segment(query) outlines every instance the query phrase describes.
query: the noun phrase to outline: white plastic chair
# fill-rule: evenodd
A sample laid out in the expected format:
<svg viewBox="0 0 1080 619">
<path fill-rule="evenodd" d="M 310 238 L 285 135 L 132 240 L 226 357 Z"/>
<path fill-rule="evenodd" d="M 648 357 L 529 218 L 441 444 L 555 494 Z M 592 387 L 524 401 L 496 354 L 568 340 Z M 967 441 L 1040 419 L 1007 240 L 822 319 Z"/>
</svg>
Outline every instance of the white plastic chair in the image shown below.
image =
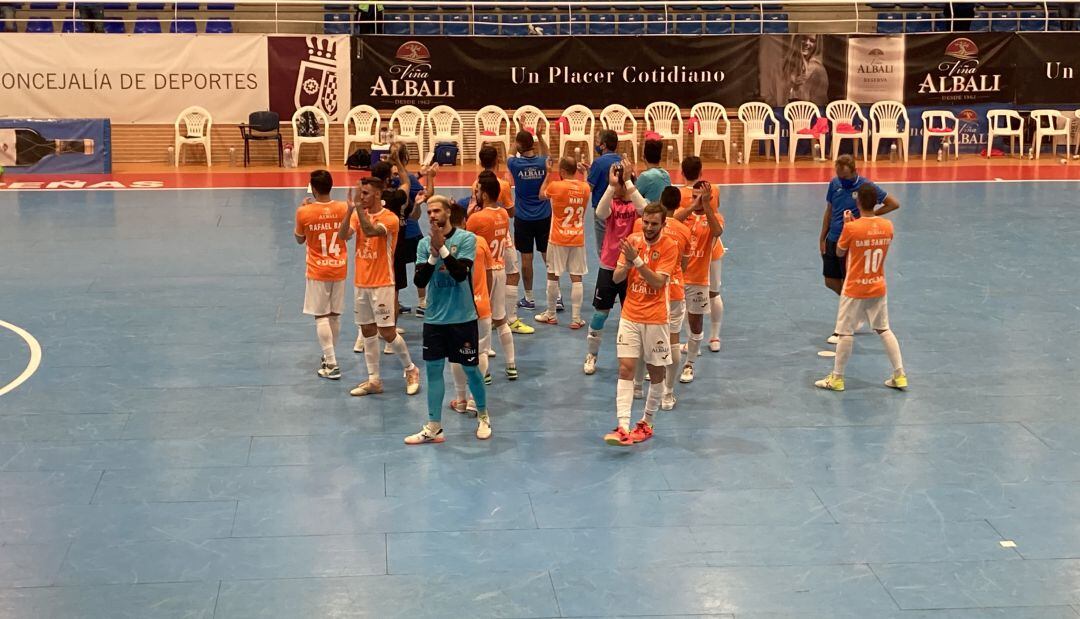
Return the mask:
<svg viewBox="0 0 1080 619">
<path fill-rule="evenodd" d="M 600 112 L 599 118 L 604 129 L 614 131 L 618 137 L 619 142 L 627 142 L 631 144 L 633 160 L 636 164 L 638 160 L 638 143 L 637 134 L 638 124 L 631 111 L 623 105 L 617 104 L 610 104 Z M 629 130 L 626 129 L 629 124 Z"/>
<path fill-rule="evenodd" d="M 536 137 L 543 137 L 546 144 L 550 146 L 551 142 L 550 131 L 550 123 L 544 114 L 542 110 L 534 106 L 526 105 L 519 108 L 514 112 L 513 117 L 516 132 L 529 131 Z"/>
<path fill-rule="evenodd" d="M 381 118 L 379 113 L 374 107 L 367 105 L 359 105 L 352 108 L 346 116 L 344 127 L 344 156 L 346 161 L 350 154 L 350 147 L 355 143 L 378 144 L 381 125 Z"/>
<path fill-rule="evenodd" d="M 749 164 L 751 157 L 751 149 L 754 142 L 760 140 L 772 145 L 774 158 L 779 164 L 779 150 L 780 126 L 770 106 L 762 102 L 749 102 L 741 105 L 738 109 L 738 118 L 743 123 L 744 157 L 743 164 Z M 772 130 L 766 128 L 766 122 L 772 122 Z M 768 155 L 768 147 L 765 154 Z"/>
<path fill-rule="evenodd" d="M 424 149 L 424 142 L 423 138 L 425 119 L 423 112 L 418 107 L 407 105 L 394 110 L 388 122 L 388 127 L 393 135 L 394 140 L 406 145 L 411 144 L 416 146 L 419 159 L 423 159 Z"/>
<path fill-rule="evenodd" d="M 510 156 L 510 139 L 511 124 L 506 112 L 499 106 L 489 105 L 480 109 L 476 114 L 474 121 L 474 127 L 476 139 L 476 160 L 479 161 L 479 154 L 482 147 L 488 143 L 498 143 L 503 145 L 504 149 L 503 154 L 504 158 Z"/>
<path fill-rule="evenodd" d="M 178 166 L 183 160 L 183 146 L 188 145 L 202 145 L 205 151 L 207 167 L 211 167 L 211 139 L 212 117 L 206 109 L 198 106 L 192 106 L 183 110 L 176 119 L 174 128 L 175 132 L 174 149 L 176 160 L 173 164 Z"/>
<path fill-rule="evenodd" d="M 954 158 L 959 159 L 958 119 L 952 112 L 943 110 L 929 110 L 922 113 L 923 131 L 923 146 L 922 159 L 926 161 L 929 141 L 933 137 L 944 139 L 948 138 L 954 149 Z"/>
<path fill-rule="evenodd" d="M 898 141 L 904 162 L 908 162 L 908 155 L 910 123 L 906 108 L 903 104 L 897 101 L 886 100 L 874 103 L 870 109 L 870 117 L 872 125 L 872 161 L 876 161 L 880 139 L 894 139 Z M 903 129 L 899 128 L 901 119 L 903 123 Z"/>
<path fill-rule="evenodd" d="M 439 142 L 455 142 L 459 148 L 459 153 L 463 152 L 465 143 L 464 138 L 464 125 L 459 113 L 451 107 L 444 105 L 439 105 L 429 111 L 427 117 L 427 125 L 429 144 L 433 150 Z M 464 159 L 463 155 L 459 155 L 460 159 Z"/>
<path fill-rule="evenodd" d="M 832 125 L 832 160 L 837 160 L 842 140 L 847 139 L 861 141 L 863 151 L 864 161 L 868 160 L 868 140 L 869 124 L 857 103 L 849 100 L 840 100 L 829 103 L 826 107 L 826 116 Z M 853 126 L 858 125 L 862 128 L 852 131 L 841 132 L 837 130 L 840 123 L 848 123 Z M 857 158 L 859 142 L 855 142 L 852 150 Z"/>
<path fill-rule="evenodd" d="M 1010 154 L 1015 156 L 1015 142 L 1019 137 L 1019 146 L 1022 157 L 1024 150 L 1023 119 L 1016 110 L 1006 109 L 999 109 L 987 111 L 988 127 L 988 134 L 986 150 L 986 156 L 990 159 L 992 152 L 995 137 L 1009 137 L 1010 149 Z M 1012 127 L 1014 119 L 1016 123 L 1016 128 Z"/>
<path fill-rule="evenodd" d="M 724 148 L 724 161 L 730 164 L 730 124 L 725 109 L 721 104 L 712 102 L 705 102 L 694 105 L 690 111 L 690 119 L 694 126 L 694 154 L 699 157 L 704 143 L 708 141 L 720 141 Z"/>
<path fill-rule="evenodd" d="M 794 163 L 799 140 L 817 141 L 822 156 L 824 156 L 826 145 L 826 134 L 822 134 L 816 137 L 808 132 L 814 125 L 816 121 L 821 115 L 820 109 L 814 103 L 806 101 L 798 101 L 787 104 L 784 108 L 783 114 L 788 124 L 789 138 L 788 144 L 789 152 L 789 161 Z M 799 131 L 806 131 L 804 134 Z"/>
<path fill-rule="evenodd" d="M 683 160 L 684 123 L 679 106 L 673 102 L 653 102 L 645 107 L 644 114 L 647 131 L 655 132 L 661 136 L 661 141 L 675 141 L 679 162 Z"/>
<path fill-rule="evenodd" d="M 565 109 L 561 115 L 567 119 L 569 128 L 567 133 L 560 127 L 560 159 L 564 156 L 569 143 L 584 143 L 586 147 L 582 150 L 590 164 L 592 160 L 595 117 L 590 108 L 579 104 L 575 104 Z"/>
<path fill-rule="evenodd" d="M 322 109 L 312 106 L 303 106 L 295 111 L 292 117 L 293 138 L 295 143 L 294 156 L 298 162 L 303 144 L 318 144 L 322 146 L 326 165 L 330 166 L 329 143 L 329 134 L 330 122 L 328 116 Z M 298 121 L 301 115 L 309 111 L 314 114 L 320 129 L 320 136 L 300 136 Z"/>
<path fill-rule="evenodd" d="M 1060 143 L 1060 138 L 1064 137 L 1067 158 L 1071 149 L 1071 139 L 1070 134 L 1071 122 L 1060 111 L 1051 109 L 1039 109 L 1030 111 L 1030 116 L 1035 125 L 1033 146 L 1035 160 L 1040 157 L 1041 144 L 1044 137 L 1051 137 L 1052 155 L 1056 156 L 1058 147 Z"/>
</svg>

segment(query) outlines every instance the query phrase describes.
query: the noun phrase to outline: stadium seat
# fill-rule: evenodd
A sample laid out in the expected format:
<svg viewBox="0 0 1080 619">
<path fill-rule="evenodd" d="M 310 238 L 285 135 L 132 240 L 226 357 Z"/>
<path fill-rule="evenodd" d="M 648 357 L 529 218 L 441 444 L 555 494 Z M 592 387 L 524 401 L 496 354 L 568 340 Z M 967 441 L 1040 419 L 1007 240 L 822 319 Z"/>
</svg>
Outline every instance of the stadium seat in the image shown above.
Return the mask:
<svg viewBox="0 0 1080 619">
<path fill-rule="evenodd" d="M 762 31 L 759 14 L 755 13 L 736 13 L 734 16 L 734 34 L 756 34 Z"/>
<path fill-rule="evenodd" d="M 350 5 L 346 4 L 324 4 L 323 7 L 325 11 L 332 12 L 336 12 L 347 11 L 350 9 Z"/>
<path fill-rule="evenodd" d="M 704 16 L 704 29 L 706 34 L 718 35 L 729 34 L 733 34 L 733 22 L 730 14 L 722 13 L 709 13 Z"/>
<path fill-rule="evenodd" d="M 177 11 L 197 11 L 201 8 L 199 3 L 178 3 L 174 5 Z"/>
<path fill-rule="evenodd" d="M 528 19 L 526 15 L 514 13 L 515 14 L 504 14 L 502 17 L 502 26 L 500 31 L 503 36 L 523 36 L 528 34 Z"/>
<path fill-rule="evenodd" d="M 133 33 L 140 34 L 149 34 L 162 33 L 162 29 L 160 21 L 155 17 L 138 17 L 133 28 Z"/>
<path fill-rule="evenodd" d="M 62 22 L 61 33 L 85 33 L 89 32 L 89 27 L 84 21 L 67 19 Z"/>
<path fill-rule="evenodd" d="M 467 36 L 469 32 L 468 15 L 464 13 L 452 12 L 443 15 L 443 34 L 454 36 Z"/>
<path fill-rule="evenodd" d="M 870 3 L 867 5 L 871 8 L 881 10 L 889 10 L 897 8 L 897 5 L 894 3 Z"/>
<path fill-rule="evenodd" d="M 225 18 L 213 18 L 208 20 L 205 26 L 205 33 L 210 34 L 230 34 L 234 32 L 233 25 L 229 19 Z"/>
<path fill-rule="evenodd" d="M 1043 11 L 1021 11 L 1019 15 L 1019 31 L 1043 31 L 1046 27 L 1046 19 Z"/>
<path fill-rule="evenodd" d="M 535 28 L 540 30 L 544 35 L 552 35 L 559 34 L 561 30 L 559 20 L 559 16 L 554 14 L 540 13 L 533 13 L 529 15 L 529 23 Z"/>
<path fill-rule="evenodd" d="M 411 25 L 408 15 L 399 13 L 390 13 L 386 15 L 386 22 L 383 27 L 385 34 L 392 35 L 406 35 L 411 34 Z"/>
<path fill-rule="evenodd" d="M 679 13 L 674 16 L 674 33 L 680 35 L 700 35 L 703 31 L 703 26 L 700 13 Z"/>
<path fill-rule="evenodd" d="M 592 35 L 612 35 L 616 34 L 615 14 L 611 13 L 590 13 L 587 18 L 587 34 Z"/>
<path fill-rule="evenodd" d="M 422 35 L 435 36 L 441 34 L 441 17 L 439 13 L 430 12 L 428 13 L 415 13 L 413 16 L 413 33 L 417 35 Z"/>
<path fill-rule="evenodd" d="M 990 14 L 990 30 L 996 32 L 1015 32 L 1018 28 L 1018 13 L 1010 11 L 992 11 Z"/>
<path fill-rule="evenodd" d="M 143 11 L 155 11 L 164 10 L 166 4 L 162 3 L 137 3 L 135 6 L 136 10 Z"/>
<path fill-rule="evenodd" d="M 59 3 L 50 3 L 32 2 L 27 6 L 31 10 L 55 10 L 59 9 Z"/>
<path fill-rule="evenodd" d="M 976 11 L 975 17 L 970 26 L 970 31 L 987 31 L 990 29 L 989 18 L 989 12 L 983 11 Z"/>
<path fill-rule="evenodd" d="M 473 30 L 475 35 L 488 36 L 494 36 L 499 34 L 499 24 L 500 20 L 498 15 L 492 14 L 476 14 L 474 19 L 476 23 L 473 24 Z"/>
<path fill-rule="evenodd" d="M 701 8 L 696 5 L 673 5 L 668 8 L 673 11 L 688 12 L 692 11 L 696 12 Z"/>
<path fill-rule="evenodd" d="M 103 23 L 103 29 L 105 33 L 112 34 L 126 34 L 126 25 L 121 18 L 107 18 Z"/>
<path fill-rule="evenodd" d="M 788 33 L 789 29 L 788 18 L 788 13 L 766 13 L 764 16 L 763 33 L 775 34 Z"/>
<path fill-rule="evenodd" d="M 645 34 L 645 15 L 638 13 L 619 13 L 616 18 L 617 24 L 617 33 L 621 35 L 641 35 Z"/>
<path fill-rule="evenodd" d="M 129 10 L 131 4 L 125 3 L 106 3 L 102 5 L 104 10 L 109 11 L 124 11 Z M 180 5 L 177 5 L 178 10 Z"/>
<path fill-rule="evenodd" d="M 197 25 L 193 17 L 178 17 L 170 23 L 169 33 L 188 34 L 195 34 L 198 32 Z"/>
<path fill-rule="evenodd" d="M 644 15 L 646 34 L 654 35 L 655 34 L 667 34 L 667 22 L 663 13 L 651 13 Z"/>
<path fill-rule="evenodd" d="M 903 13 L 893 12 L 883 12 L 878 14 L 877 27 L 876 31 L 880 34 L 892 34 L 903 33 L 904 29 L 904 25 L 903 21 L 904 17 Z"/>
<path fill-rule="evenodd" d="M 324 16 L 324 34 L 348 34 L 351 32 L 350 15 L 347 13 L 326 13 Z M 174 28 L 178 22 L 173 22 Z M 194 27 L 193 22 L 190 26 Z"/>
<path fill-rule="evenodd" d="M 584 15 L 578 11 L 561 20 L 560 34 L 573 35 L 581 35 L 587 33 L 587 24 Z"/>
<path fill-rule="evenodd" d="M 905 15 L 907 20 L 906 27 L 906 32 L 911 33 L 928 33 L 933 31 L 934 22 L 932 14 L 923 12 L 910 12 Z"/>
<path fill-rule="evenodd" d="M 25 28 L 25 32 L 32 33 L 50 33 L 54 32 L 54 25 L 51 19 L 46 17 L 31 17 L 27 23 Z"/>
<path fill-rule="evenodd" d="M 222 3 L 206 2 L 206 10 L 214 10 L 231 11 L 235 9 L 235 4 Z"/>
</svg>

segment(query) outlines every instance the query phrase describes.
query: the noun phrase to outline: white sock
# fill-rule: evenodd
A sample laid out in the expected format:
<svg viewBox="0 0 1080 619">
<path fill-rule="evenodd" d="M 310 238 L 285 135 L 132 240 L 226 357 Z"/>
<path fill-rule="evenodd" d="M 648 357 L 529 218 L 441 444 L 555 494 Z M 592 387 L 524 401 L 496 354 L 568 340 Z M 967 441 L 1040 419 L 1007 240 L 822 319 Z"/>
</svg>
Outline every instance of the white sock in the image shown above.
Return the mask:
<svg viewBox="0 0 1080 619">
<path fill-rule="evenodd" d="M 335 345 L 338 340 L 340 332 L 341 319 L 340 315 L 332 315 L 328 317 L 329 323 L 332 333 L 332 338 Z"/>
<path fill-rule="evenodd" d="M 405 341 L 399 333 L 390 344 L 394 352 L 400 360 L 405 370 L 409 370 L 414 367 L 407 345 Z"/>
<path fill-rule="evenodd" d="M 485 351 L 491 350 L 491 340 L 492 330 L 490 317 L 479 321 L 479 333 L 480 337 L 478 347 L 478 352 L 479 356 L 478 363 L 478 368 L 482 376 L 487 375 L 489 368 L 489 358 Z"/>
<path fill-rule="evenodd" d="M 589 355 L 590 354 L 597 356 L 601 345 L 602 337 L 602 331 L 595 330 L 590 328 L 588 332 L 587 341 Z"/>
<path fill-rule="evenodd" d="M 524 291 L 524 296 L 527 301 L 533 302 L 535 301 L 534 297 L 533 292 L 530 288 Z"/>
<path fill-rule="evenodd" d="M 885 350 L 894 372 L 894 377 L 899 376 L 903 374 L 903 365 L 901 353 L 897 338 L 891 330 L 886 330 L 880 334 Z"/>
<path fill-rule="evenodd" d="M 836 356 L 834 360 L 834 367 L 833 374 L 840 376 L 844 376 L 845 368 L 853 349 L 853 336 L 849 335 L 840 335 L 836 350 Z"/>
<path fill-rule="evenodd" d="M 369 380 L 376 381 L 380 380 L 380 356 L 381 352 L 380 339 L 377 334 L 370 337 L 364 337 L 364 352 L 365 360 L 369 376 Z"/>
<path fill-rule="evenodd" d="M 584 295 L 583 282 L 571 282 L 571 300 L 572 320 L 581 320 L 581 315 L 580 311 L 583 301 Z"/>
<path fill-rule="evenodd" d="M 688 364 L 692 364 L 696 361 L 704 334 L 702 333 L 691 333 L 688 342 L 688 347 L 686 363 Z"/>
<path fill-rule="evenodd" d="M 653 425 L 654 415 L 659 408 L 662 395 L 663 387 L 662 383 L 652 383 L 650 382 L 646 396 L 643 420 L 651 426 Z"/>
<path fill-rule="evenodd" d="M 633 380 L 627 380 L 619 379 L 617 383 L 616 402 L 618 425 L 621 428 L 629 432 L 631 411 L 633 399 Z"/>
<path fill-rule="evenodd" d="M 517 304 L 518 300 L 517 296 L 518 292 L 516 285 L 512 287 L 507 284 L 505 295 L 505 299 L 507 319 L 508 324 L 513 324 L 518 320 L 517 309 Z"/>
<path fill-rule="evenodd" d="M 635 386 L 641 385 L 645 384 L 644 383 L 646 372 L 646 364 L 643 358 L 639 358 L 638 362 L 637 362 L 634 380 Z"/>
<path fill-rule="evenodd" d="M 724 309 L 722 298 L 720 295 L 710 298 L 710 340 L 719 338 Z"/>
<path fill-rule="evenodd" d="M 504 354 L 504 356 L 507 367 L 516 366 L 515 350 L 513 339 L 513 334 L 508 324 L 502 324 L 498 329 L 498 335 Z"/>
<path fill-rule="evenodd" d="M 455 400 L 465 400 L 467 397 L 467 381 L 464 369 L 460 364 L 454 363 L 450 363 L 451 371 L 453 378 L 456 396 Z"/>
<path fill-rule="evenodd" d="M 560 290 L 560 285 L 558 280 L 554 281 L 549 279 L 547 282 L 546 294 L 547 298 L 547 304 L 546 311 L 553 315 L 556 313 L 556 305 Z"/>
<path fill-rule="evenodd" d="M 336 367 L 337 363 L 335 352 L 333 334 L 328 317 L 315 318 L 316 329 L 317 335 L 324 358 L 326 364 Z"/>
<path fill-rule="evenodd" d="M 665 376 L 665 388 L 664 393 L 669 394 L 673 393 L 675 382 L 678 375 L 681 369 L 681 346 L 678 344 L 672 344 L 671 349 L 672 363 L 666 367 Z"/>
</svg>

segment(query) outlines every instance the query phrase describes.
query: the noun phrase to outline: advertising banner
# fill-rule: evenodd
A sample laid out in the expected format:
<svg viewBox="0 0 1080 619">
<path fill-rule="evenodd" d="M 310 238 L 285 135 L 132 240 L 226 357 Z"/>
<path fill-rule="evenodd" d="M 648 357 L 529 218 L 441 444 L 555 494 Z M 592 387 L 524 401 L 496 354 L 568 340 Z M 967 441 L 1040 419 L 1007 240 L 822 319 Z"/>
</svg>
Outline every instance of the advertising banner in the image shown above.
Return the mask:
<svg viewBox="0 0 1080 619">
<path fill-rule="evenodd" d="M 19 118 L 0 119 L 0 165 L 12 172 L 23 174 L 50 173 L 60 172 L 105 174 L 111 172 L 111 133 L 109 119 L 81 119 L 47 120 Z"/>
<path fill-rule="evenodd" d="M 905 61 L 905 36 L 884 36 L 882 37 L 850 37 L 848 41 L 846 70 L 847 74 L 845 98 L 863 104 L 870 104 L 885 100 L 904 101 Z"/>
<path fill-rule="evenodd" d="M 352 102 L 383 108 L 413 105 L 426 109 L 442 104 L 465 110 L 492 104 L 509 109 L 528 104 L 557 110 L 577 103 L 599 109 L 613 102 L 637 109 L 656 101 L 672 101 L 684 107 L 709 100 L 733 107 L 756 98 L 759 84 L 757 60 L 758 36 L 697 37 L 656 36 L 640 37 L 364 37 L 354 40 Z"/>
<path fill-rule="evenodd" d="M 1016 64 L 1016 102 L 1026 104 L 1080 104 L 1080 52 L 1077 48 L 1080 43 L 1080 34 L 1062 32 L 1054 33 L 1022 32 L 1014 35 L 1012 42 L 1013 54 Z"/>
<path fill-rule="evenodd" d="M 270 36 L 268 41 L 269 109 L 279 114 L 283 122 L 288 122 L 298 108 L 311 105 L 322 109 L 333 122 L 342 122 L 351 106 L 350 55 L 350 38 L 346 35 L 312 35 L 308 36 Z"/>
<path fill-rule="evenodd" d="M 1013 102 L 1015 92 L 1013 55 L 1010 44 L 1014 36 L 1007 33 L 972 33 L 928 34 L 907 36 L 905 44 L 905 95 L 903 100 L 907 105 L 944 106 L 967 106 L 980 103 L 1001 102 Z"/>
<path fill-rule="evenodd" d="M 782 107 L 792 101 L 810 101 L 822 107 L 830 101 L 830 74 L 826 68 L 826 48 L 831 45 L 844 45 L 844 37 L 832 37 L 820 34 L 799 34 L 795 35 L 765 35 L 760 38 L 758 60 L 760 84 L 760 100 L 774 107 Z"/>
</svg>

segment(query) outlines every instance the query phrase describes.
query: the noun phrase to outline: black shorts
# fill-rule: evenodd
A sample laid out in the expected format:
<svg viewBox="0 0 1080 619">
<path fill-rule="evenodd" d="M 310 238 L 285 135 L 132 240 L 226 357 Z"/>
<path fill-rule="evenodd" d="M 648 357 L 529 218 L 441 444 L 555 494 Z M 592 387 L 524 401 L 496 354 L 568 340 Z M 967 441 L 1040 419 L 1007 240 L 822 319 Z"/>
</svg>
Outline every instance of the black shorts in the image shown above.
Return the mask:
<svg viewBox="0 0 1080 619">
<path fill-rule="evenodd" d="M 551 220 L 550 216 L 541 220 L 525 221 L 515 218 L 514 223 L 514 239 L 516 249 L 522 253 L 534 253 L 534 246 L 537 252 L 547 253 L 548 241 L 550 232 Z"/>
<path fill-rule="evenodd" d="M 415 262 L 418 244 L 422 236 L 418 236 L 411 239 L 401 238 L 396 245 L 394 257 L 394 266 L 395 286 L 398 291 L 407 288 L 409 283 L 407 272 L 407 264 Z"/>
<path fill-rule="evenodd" d="M 464 323 L 441 325 L 424 323 L 422 340 L 423 344 L 423 360 L 430 361 L 444 359 L 466 366 L 478 366 L 478 325 L 477 320 Z"/>
<path fill-rule="evenodd" d="M 621 304 L 625 302 L 627 291 L 627 282 L 625 279 L 620 283 L 615 283 L 613 280 L 614 271 L 603 268 L 599 268 L 592 305 L 595 309 L 603 311 L 612 310 L 617 296 Z"/>
<path fill-rule="evenodd" d="M 830 279 L 837 279 L 844 280 L 846 273 L 846 259 L 836 256 L 837 242 L 827 240 L 825 254 L 822 255 L 823 267 L 823 277 Z"/>
</svg>

